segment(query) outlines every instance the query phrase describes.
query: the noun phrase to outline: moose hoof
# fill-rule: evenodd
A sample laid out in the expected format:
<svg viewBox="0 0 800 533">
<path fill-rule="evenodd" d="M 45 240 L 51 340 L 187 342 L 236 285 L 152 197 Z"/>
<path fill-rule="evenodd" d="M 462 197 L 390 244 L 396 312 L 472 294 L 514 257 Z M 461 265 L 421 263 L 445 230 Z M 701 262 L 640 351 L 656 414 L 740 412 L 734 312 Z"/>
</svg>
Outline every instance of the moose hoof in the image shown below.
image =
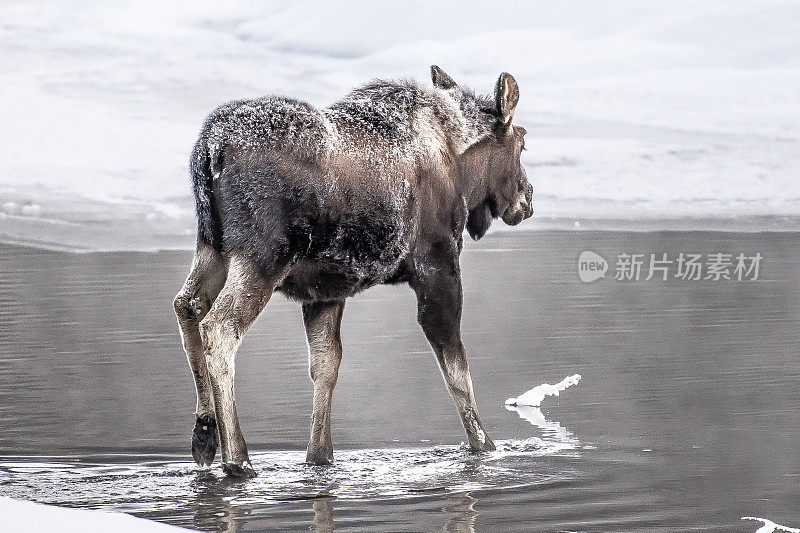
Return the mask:
<svg viewBox="0 0 800 533">
<path fill-rule="evenodd" d="M 192 438 L 192 454 L 196 463 L 201 466 L 207 466 L 212 464 L 216 453 L 217 445 L 217 428 L 215 419 L 205 415 L 198 418 L 195 425 Z"/>
<path fill-rule="evenodd" d="M 324 456 L 307 456 L 306 463 L 313 466 L 326 466 L 331 465 L 333 461 L 332 457 Z"/>
<path fill-rule="evenodd" d="M 495 451 L 496 447 L 492 440 L 487 437 L 483 442 L 478 441 L 470 444 L 469 449 L 472 452 L 488 452 Z"/>
<path fill-rule="evenodd" d="M 233 462 L 223 463 L 222 467 L 225 474 L 230 477 L 245 479 L 256 477 L 257 474 L 248 461 L 243 461 L 241 465 Z"/>
<path fill-rule="evenodd" d="M 327 446 L 314 447 L 312 446 L 307 450 L 306 461 L 307 464 L 315 466 L 326 466 L 332 464 L 333 460 L 333 448 L 329 445 Z"/>
</svg>

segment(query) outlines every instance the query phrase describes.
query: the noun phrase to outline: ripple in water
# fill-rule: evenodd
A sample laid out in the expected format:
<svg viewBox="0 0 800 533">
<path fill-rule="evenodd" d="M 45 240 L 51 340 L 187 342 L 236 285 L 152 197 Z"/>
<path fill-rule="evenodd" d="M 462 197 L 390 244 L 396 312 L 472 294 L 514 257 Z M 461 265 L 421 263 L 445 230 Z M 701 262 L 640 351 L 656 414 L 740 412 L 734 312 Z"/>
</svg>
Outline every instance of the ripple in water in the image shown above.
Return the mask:
<svg viewBox="0 0 800 533">
<path fill-rule="evenodd" d="M 63 461 L 41 462 L 0 462 L 0 492 L 11 497 L 67 506 L 122 510 L 130 512 L 151 512 L 170 509 L 185 504 L 187 499 L 212 489 L 218 497 L 233 504 L 271 503 L 290 500 L 332 497 L 343 499 L 370 499 L 395 496 L 411 496 L 435 492 L 454 492 L 489 488 L 500 489 L 543 483 L 555 477 L 564 478 L 565 472 L 547 472 L 534 467 L 535 459 L 548 455 L 577 456 L 579 447 L 577 440 L 569 437 L 544 440 L 538 438 L 498 441 L 495 453 L 472 454 L 462 446 L 440 446 L 429 448 L 366 449 L 338 451 L 334 465 L 324 467 L 306 466 L 304 451 L 274 451 L 255 453 L 250 456 L 259 474 L 257 478 L 244 482 L 225 478 L 218 464 L 210 469 L 199 467 L 188 461 L 157 461 L 138 463 L 102 464 L 69 463 Z"/>
</svg>

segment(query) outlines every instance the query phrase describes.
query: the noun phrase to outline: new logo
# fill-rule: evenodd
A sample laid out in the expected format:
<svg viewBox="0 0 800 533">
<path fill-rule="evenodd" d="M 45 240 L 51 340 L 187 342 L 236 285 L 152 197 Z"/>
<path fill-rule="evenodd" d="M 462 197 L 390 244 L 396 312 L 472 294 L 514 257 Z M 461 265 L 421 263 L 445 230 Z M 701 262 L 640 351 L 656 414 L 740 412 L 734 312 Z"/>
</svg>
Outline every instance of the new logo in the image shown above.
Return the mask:
<svg viewBox="0 0 800 533">
<path fill-rule="evenodd" d="M 603 257 L 591 251 L 584 251 L 579 255 L 578 266 L 578 273 L 581 280 L 586 283 L 592 282 L 600 278 L 605 277 L 605 274 L 608 269 L 608 263 Z"/>
</svg>

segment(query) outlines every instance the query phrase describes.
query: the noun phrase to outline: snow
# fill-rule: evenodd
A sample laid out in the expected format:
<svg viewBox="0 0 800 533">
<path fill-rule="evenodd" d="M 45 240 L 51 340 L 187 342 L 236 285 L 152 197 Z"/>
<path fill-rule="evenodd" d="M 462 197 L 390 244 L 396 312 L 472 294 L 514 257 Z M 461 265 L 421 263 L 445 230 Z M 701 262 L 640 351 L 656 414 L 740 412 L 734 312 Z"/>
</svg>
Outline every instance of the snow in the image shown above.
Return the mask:
<svg viewBox="0 0 800 533">
<path fill-rule="evenodd" d="M 3 517 L 4 528 L 9 531 L 24 531 L 28 533 L 46 532 L 73 533 L 105 533 L 111 531 L 118 533 L 170 533 L 189 532 L 190 530 L 143 519 L 122 513 L 65 508 L 26 501 L 22 501 L 0 496 L 0 513 Z"/>
<path fill-rule="evenodd" d="M 489 93 L 501 70 L 511 72 L 520 84 L 521 98 L 515 119 L 529 130 L 524 162 L 535 187 L 535 216 L 521 227 L 547 223 L 589 226 L 594 220 L 660 220 L 664 226 L 684 217 L 728 219 L 800 217 L 800 105 L 800 3 L 772 0 L 643 3 L 631 1 L 506 2 L 500 10 L 476 0 L 401 4 L 360 0 L 343 7 L 323 2 L 226 3 L 224 8 L 209 1 L 107 3 L 94 0 L 59 2 L 36 0 L 5 3 L 0 30 L 0 122 L 6 125 L 0 146 L 0 236 L 60 243 L 124 248 L 149 242 L 123 233 L 131 225 L 139 233 L 175 236 L 174 243 L 190 244 L 194 226 L 187 168 L 189 154 L 205 115 L 224 101 L 270 94 L 293 96 L 323 107 L 344 95 L 349 89 L 374 77 L 413 78 L 429 83 L 428 66 L 437 63 L 458 82 Z M 119 235 L 103 240 L 96 223 Z M 781 229 L 797 229 L 796 218 L 790 218 Z M 58 224 L 64 221 L 78 225 L 73 232 Z"/>
<path fill-rule="evenodd" d="M 772 533 L 777 531 L 781 532 L 800 533 L 800 529 L 780 525 L 768 519 L 757 517 L 745 516 L 747 517 L 742 517 L 742 520 L 751 520 L 763 522 L 763 525 L 757 529 L 755 533 Z"/>
<path fill-rule="evenodd" d="M 526 406 L 539 407 L 546 396 L 559 396 L 560 392 L 578 383 L 582 377 L 578 374 L 567 377 L 555 385 L 545 383 L 535 387 L 515 398 L 508 398 L 504 404 L 514 406 Z"/>
</svg>

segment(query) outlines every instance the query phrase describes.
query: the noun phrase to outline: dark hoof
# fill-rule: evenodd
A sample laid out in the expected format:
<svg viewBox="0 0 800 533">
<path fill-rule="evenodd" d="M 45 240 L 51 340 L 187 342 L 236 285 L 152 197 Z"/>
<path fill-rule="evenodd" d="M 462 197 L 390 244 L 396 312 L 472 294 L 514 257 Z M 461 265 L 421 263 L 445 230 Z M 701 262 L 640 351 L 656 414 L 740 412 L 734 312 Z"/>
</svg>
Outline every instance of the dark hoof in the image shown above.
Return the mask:
<svg viewBox="0 0 800 533">
<path fill-rule="evenodd" d="M 315 466 L 325 466 L 333 464 L 333 451 L 331 445 L 326 447 L 321 447 L 317 449 L 312 448 L 307 450 L 306 463 Z"/>
<path fill-rule="evenodd" d="M 197 419 L 192 438 L 192 455 L 197 464 L 203 466 L 207 466 L 212 464 L 216 453 L 217 445 L 217 431 L 216 420 L 206 415 Z"/>
<path fill-rule="evenodd" d="M 470 444 L 469 449 L 472 452 L 488 452 L 495 451 L 496 447 L 492 440 L 487 437 L 484 442 L 476 442 Z"/>
<path fill-rule="evenodd" d="M 257 474 L 248 461 L 244 461 L 241 465 L 229 462 L 222 465 L 224 472 L 228 477 L 246 479 L 256 477 Z"/>
<path fill-rule="evenodd" d="M 313 466 L 327 466 L 332 464 L 333 460 L 334 459 L 326 457 L 307 457 L 306 463 Z"/>
</svg>

